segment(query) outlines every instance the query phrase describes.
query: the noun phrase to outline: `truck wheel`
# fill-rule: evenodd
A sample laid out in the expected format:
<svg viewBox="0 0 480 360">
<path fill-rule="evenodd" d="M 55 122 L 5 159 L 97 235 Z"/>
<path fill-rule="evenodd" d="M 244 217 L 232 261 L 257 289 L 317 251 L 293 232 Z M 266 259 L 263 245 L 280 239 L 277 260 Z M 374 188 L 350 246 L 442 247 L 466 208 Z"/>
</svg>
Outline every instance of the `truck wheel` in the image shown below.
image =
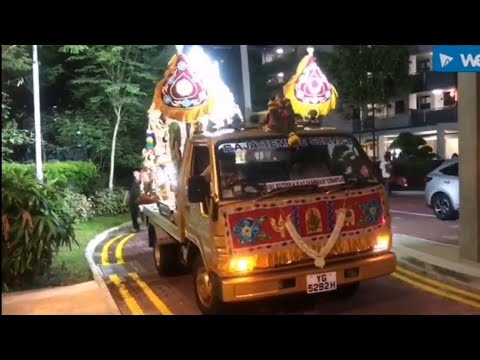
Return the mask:
<svg viewBox="0 0 480 360">
<path fill-rule="evenodd" d="M 193 263 L 193 284 L 196 303 L 202 314 L 209 315 L 222 314 L 225 310 L 225 305 L 218 297 L 218 292 L 215 287 L 215 283 L 211 281 L 207 270 L 200 254 L 197 254 Z"/>
<path fill-rule="evenodd" d="M 355 282 L 357 283 L 353 283 L 339 287 L 336 291 L 336 296 L 340 298 L 350 298 L 354 296 L 358 291 L 360 286 L 360 282 Z"/>
<path fill-rule="evenodd" d="M 179 263 L 178 259 L 179 253 L 179 249 L 177 244 L 160 244 L 156 240 L 153 247 L 153 255 L 156 268 L 159 275 L 164 276 L 169 276 L 176 275 L 179 270 Z"/>
</svg>

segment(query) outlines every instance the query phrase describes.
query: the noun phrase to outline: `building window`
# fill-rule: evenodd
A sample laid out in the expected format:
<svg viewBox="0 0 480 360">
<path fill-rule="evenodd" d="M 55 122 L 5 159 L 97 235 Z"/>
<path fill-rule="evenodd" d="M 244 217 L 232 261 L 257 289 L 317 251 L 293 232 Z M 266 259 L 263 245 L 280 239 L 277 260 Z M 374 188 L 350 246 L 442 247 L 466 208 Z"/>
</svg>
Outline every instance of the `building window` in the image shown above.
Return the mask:
<svg viewBox="0 0 480 360">
<path fill-rule="evenodd" d="M 395 102 L 395 114 L 403 114 L 405 111 L 405 102 L 404 100 L 400 100 Z"/>
<path fill-rule="evenodd" d="M 418 72 L 423 72 L 430 71 L 431 69 L 430 63 L 430 59 L 423 59 L 418 61 L 418 67 L 417 65 Z"/>
<path fill-rule="evenodd" d="M 264 55 L 263 64 L 269 63 L 273 61 L 275 56 L 273 53 L 269 52 L 265 52 Z"/>
<path fill-rule="evenodd" d="M 422 110 L 429 109 L 430 109 L 431 105 L 430 104 L 431 99 L 430 96 L 420 96 L 418 99 L 418 108 Z"/>
<path fill-rule="evenodd" d="M 448 91 L 450 92 L 444 92 L 443 96 L 444 102 L 444 106 L 452 106 L 456 104 L 455 97 L 455 93 L 452 91 Z"/>
</svg>

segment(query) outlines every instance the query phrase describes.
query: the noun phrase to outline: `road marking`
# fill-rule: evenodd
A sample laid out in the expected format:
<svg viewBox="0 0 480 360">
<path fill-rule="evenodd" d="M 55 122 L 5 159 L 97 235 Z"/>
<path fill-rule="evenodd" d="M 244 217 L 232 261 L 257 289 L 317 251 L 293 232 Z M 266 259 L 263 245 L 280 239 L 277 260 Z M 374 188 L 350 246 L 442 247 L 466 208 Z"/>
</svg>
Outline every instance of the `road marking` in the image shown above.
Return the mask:
<svg viewBox="0 0 480 360">
<path fill-rule="evenodd" d="M 426 217 L 435 218 L 435 215 L 422 213 L 411 212 L 396 210 L 390 210 L 390 212 L 395 213 L 411 215 L 418 216 Z"/>
<path fill-rule="evenodd" d="M 142 289 L 145 294 L 157 309 L 162 315 L 174 315 L 171 311 L 166 305 L 153 291 L 139 276 L 137 273 L 130 273 L 129 276 L 133 279 L 134 279 L 138 286 Z"/>
<path fill-rule="evenodd" d="M 437 287 L 441 289 L 462 295 L 469 298 L 475 299 L 480 301 L 480 294 L 476 294 L 471 292 L 454 287 L 440 282 L 426 277 L 408 270 L 401 267 L 397 266 L 397 271 L 404 274 L 420 280 L 424 282 Z"/>
<path fill-rule="evenodd" d="M 118 265 L 122 265 L 125 263 L 123 257 L 123 250 L 126 243 L 128 241 L 135 235 L 133 234 L 131 234 L 126 237 L 117 245 L 115 254 L 117 259 L 117 263 Z"/>
<path fill-rule="evenodd" d="M 112 244 L 117 240 L 123 236 L 125 235 L 123 234 L 110 239 L 104 246 L 103 245 L 101 256 L 102 266 L 108 266 L 109 264 L 109 249 Z"/>
<path fill-rule="evenodd" d="M 424 238 L 413 237 L 409 235 L 399 233 L 395 233 L 394 235 L 401 236 L 406 236 L 414 239 L 415 241 L 420 242 L 425 242 L 443 246 L 453 247 L 457 248 L 460 246 L 456 245 L 447 243 L 441 242 L 443 241 L 438 241 L 423 239 Z"/>
<path fill-rule="evenodd" d="M 442 238 L 449 240 L 458 240 L 459 236 L 458 238 L 458 235 L 442 235 Z"/>
<path fill-rule="evenodd" d="M 118 275 L 110 275 L 110 280 L 116 285 L 123 300 L 124 300 L 132 314 L 133 315 L 145 315 L 143 311 L 136 300 L 135 299 L 130 293 Z"/>
<path fill-rule="evenodd" d="M 411 285 L 422 290 L 444 298 L 451 300 L 480 309 L 480 303 L 475 301 L 469 300 L 464 298 L 435 288 L 427 285 L 422 284 L 396 272 L 390 275 L 395 278 Z"/>
</svg>

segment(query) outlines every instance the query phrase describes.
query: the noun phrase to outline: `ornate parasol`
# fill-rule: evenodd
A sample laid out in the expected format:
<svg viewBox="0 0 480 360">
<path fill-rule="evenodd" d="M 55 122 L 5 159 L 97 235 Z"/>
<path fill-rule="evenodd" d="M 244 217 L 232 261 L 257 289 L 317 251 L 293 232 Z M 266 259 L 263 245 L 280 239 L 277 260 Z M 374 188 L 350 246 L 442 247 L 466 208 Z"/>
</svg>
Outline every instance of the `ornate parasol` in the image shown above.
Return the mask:
<svg viewBox="0 0 480 360">
<path fill-rule="evenodd" d="M 293 108 L 294 112 L 306 118 L 312 110 L 315 110 L 319 116 L 324 116 L 335 109 L 337 104 L 338 96 L 336 89 L 329 82 L 319 67 L 313 54 L 313 48 L 308 48 L 308 54 L 301 61 L 298 66 L 296 72 L 284 87 L 284 96 L 289 99 Z"/>
<path fill-rule="evenodd" d="M 169 118 L 187 123 L 195 123 L 200 116 L 211 114 L 213 108 L 213 97 L 211 96 L 203 78 L 189 65 L 187 57 L 182 53 L 183 45 L 177 45 L 178 54 L 173 57 L 163 79 L 156 86 L 152 107 L 150 111 L 159 111 Z"/>
</svg>

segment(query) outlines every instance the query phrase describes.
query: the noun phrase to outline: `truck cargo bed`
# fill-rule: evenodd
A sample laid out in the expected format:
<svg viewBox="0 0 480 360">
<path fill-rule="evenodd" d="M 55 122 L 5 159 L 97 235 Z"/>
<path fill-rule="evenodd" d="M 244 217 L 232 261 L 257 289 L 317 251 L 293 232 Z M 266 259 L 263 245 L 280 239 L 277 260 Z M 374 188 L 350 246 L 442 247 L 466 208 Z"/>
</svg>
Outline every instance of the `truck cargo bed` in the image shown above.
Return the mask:
<svg viewBox="0 0 480 360">
<path fill-rule="evenodd" d="M 173 211 L 170 216 L 160 213 L 157 204 L 153 204 L 151 205 L 145 205 L 141 206 L 141 210 L 144 216 L 144 220 L 147 226 L 151 224 L 156 227 L 163 229 L 165 231 L 178 241 L 180 241 L 180 234 L 179 230 L 177 226 L 173 220 Z"/>
</svg>

